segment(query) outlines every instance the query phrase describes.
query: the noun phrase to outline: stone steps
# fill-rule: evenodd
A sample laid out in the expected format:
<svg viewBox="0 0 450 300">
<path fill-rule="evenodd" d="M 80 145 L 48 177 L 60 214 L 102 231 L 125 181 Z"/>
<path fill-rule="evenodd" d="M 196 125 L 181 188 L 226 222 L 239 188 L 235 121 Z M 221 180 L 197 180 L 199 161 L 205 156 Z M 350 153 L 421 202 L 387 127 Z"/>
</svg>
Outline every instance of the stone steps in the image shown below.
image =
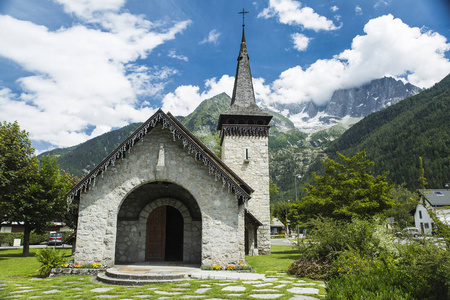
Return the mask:
<svg viewBox="0 0 450 300">
<path fill-rule="evenodd" d="M 139 274 L 126 272 L 126 273 L 118 271 L 113 268 L 111 269 L 107 269 L 104 273 L 100 271 L 97 275 L 97 280 L 107 284 L 128 286 L 139 285 L 155 284 L 160 283 L 168 283 L 177 282 L 189 279 L 188 273 L 149 273 Z"/>
</svg>

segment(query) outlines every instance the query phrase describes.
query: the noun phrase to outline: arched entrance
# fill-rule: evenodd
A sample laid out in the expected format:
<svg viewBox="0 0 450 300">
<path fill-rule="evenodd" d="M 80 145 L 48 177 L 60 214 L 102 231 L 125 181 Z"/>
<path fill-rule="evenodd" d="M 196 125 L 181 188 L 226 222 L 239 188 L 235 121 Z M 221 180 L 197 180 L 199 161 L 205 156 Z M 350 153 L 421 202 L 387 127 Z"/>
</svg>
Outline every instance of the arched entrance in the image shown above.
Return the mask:
<svg viewBox="0 0 450 300">
<path fill-rule="evenodd" d="M 146 261 L 183 261 L 183 240 L 184 222 L 182 214 L 175 208 L 167 205 L 163 205 L 152 211 L 147 220 L 146 243 Z"/>
<path fill-rule="evenodd" d="M 115 251 L 115 264 L 144 262 L 149 261 L 181 261 L 191 263 L 200 263 L 201 259 L 202 239 L 202 221 L 200 208 L 191 193 L 179 185 L 170 182 L 156 181 L 141 185 L 131 192 L 123 201 L 118 211 Z"/>
</svg>

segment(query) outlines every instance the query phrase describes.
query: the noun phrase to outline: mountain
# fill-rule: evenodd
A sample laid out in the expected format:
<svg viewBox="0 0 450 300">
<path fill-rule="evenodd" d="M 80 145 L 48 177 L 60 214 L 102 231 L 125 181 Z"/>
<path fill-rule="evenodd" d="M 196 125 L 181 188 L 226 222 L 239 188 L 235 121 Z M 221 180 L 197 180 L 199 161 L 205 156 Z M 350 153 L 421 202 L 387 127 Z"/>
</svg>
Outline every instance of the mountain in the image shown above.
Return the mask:
<svg viewBox="0 0 450 300">
<path fill-rule="evenodd" d="M 346 154 L 354 153 L 360 149 L 367 149 L 368 155 L 371 148 L 376 149 L 377 145 L 365 144 L 364 148 L 358 148 L 358 144 L 364 142 L 366 136 L 372 132 L 372 128 L 380 127 L 386 117 L 375 117 L 375 123 L 372 114 L 349 129 L 350 125 L 360 119 L 361 115 L 370 110 L 363 111 L 364 101 L 356 98 L 361 97 L 368 101 L 366 107 L 376 108 L 384 107 L 380 104 L 375 105 L 372 101 L 379 101 L 387 105 L 399 101 L 402 89 L 405 93 L 417 93 L 417 88 L 402 83 L 391 78 L 383 78 L 361 88 L 339 91 L 331 102 L 337 118 L 352 111 L 356 117 L 352 119 L 348 115 L 340 119 L 341 123 L 330 126 L 325 129 L 308 134 L 296 128 L 291 120 L 280 113 L 264 109 L 275 116 L 271 122 L 271 133 L 269 138 L 270 176 L 280 189 L 279 199 L 294 199 L 295 192 L 294 185 L 300 186 L 301 180 L 295 181 L 294 175 L 300 175 L 307 179 L 308 169 L 327 155 L 332 157 L 335 151 L 340 151 Z M 92 169 L 123 140 L 141 124 L 132 124 L 118 130 L 110 132 L 73 147 L 62 149 L 56 149 L 42 154 L 58 155 L 60 167 L 80 177 Z M 217 123 L 219 114 L 230 106 L 231 99 L 227 94 L 223 93 L 210 99 L 204 100 L 192 113 L 185 117 L 177 117 L 182 123 L 211 149 L 215 152 L 218 140 Z M 397 107 L 403 107 L 405 112 L 414 111 L 409 97 L 403 106 L 404 100 L 373 115 L 384 115 L 383 111 L 391 111 Z M 383 172 L 389 169 L 389 164 L 379 160 L 376 164 L 377 172 Z M 430 166 L 435 170 L 440 170 L 438 165 L 430 165 L 429 156 L 422 155 L 426 166 Z M 351 104 L 344 109 L 344 94 L 352 96 Z M 397 141 L 391 141 L 389 147 L 397 148 Z M 407 180 L 392 177 L 396 182 L 400 183 Z M 330 141 L 334 141 L 331 149 L 326 150 Z M 409 133 L 395 133 L 398 138 Z M 420 131 L 410 137 L 420 136 Z M 384 86 L 389 92 L 381 92 Z M 367 132 L 362 130 L 360 126 L 365 126 Z M 438 147 L 435 151 L 440 152 L 442 147 Z M 381 100 L 380 94 L 387 95 Z M 415 165 L 409 166 L 415 170 Z M 430 90 L 422 92 L 428 94 Z M 326 112 L 331 113 L 331 108 Z M 395 170 L 390 170 L 393 175 Z M 419 97 L 423 93 L 412 98 Z M 383 137 L 377 139 L 389 139 Z"/>
<path fill-rule="evenodd" d="M 61 169 L 66 170 L 80 178 L 86 174 L 98 164 L 124 140 L 139 127 L 143 123 L 134 123 L 114 131 L 109 132 L 78 145 L 72 147 L 60 149 L 56 149 L 40 154 L 39 157 L 46 155 L 53 155 L 58 156 L 58 163 Z M 230 105 L 231 99 L 225 92 L 212 98 L 203 101 L 192 113 L 185 117 L 177 117 L 180 121 L 186 127 L 204 143 L 211 149 L 217 148 L 218 138 L 217 124 L 220 113 L 226 110 Z M 285 147 L 289 145 L 289 142 L 297 143 L 301 137 L 301 144 L 306 139 L 306 135 L 302 134 L 289 119 L 277 113 L 269 111 L 274 116 L 270 124 L 272 134 L 271 139 L 277 140 L 278 147 Z"/>
<path fill-rule="evenodd" d="M 291 118 L 294 122 L 297 128 L 306 132 L 314 132 L 341 123 L 352 125 L 362 118 L 375 112 L 379 111 L 408 97 L 419 93 L 421 89 L 411 84 L 407 83 L 388 77 L 374 80 L 369 83 L 356 88 L 338 90 L 334 92 L 329 102 L 324 106 L 317 106 L 313 102 L 309 102 L 290 104 L 274 104 L 269 107 L 276 112 L 282 112 L 287 117 Z"/>
<path fill-rule="evenodd" d="M 343 135 L 331 144 L 325 152 L 331 157 L 335 157 L 335 152 L 339 151 L 347 156 L 351 156 L 362 150 L 366 150 L 367 158 L 375 162 L 374 172 L 380 174 L 389 171 L 389 179 L 398 184 L 405 182 L 409 189 L 414 190 L 418 188 L 419 168 L 419 157 L 423 158 L 425 173 L 429 188 L 441 188 L 443 184 L 450 182 L 450 74 L 448 76 L 431 88 L 423 91 L 417 95 L 406 99 L 381 111 L 372 114 L 366 117 L 346 131 Z"/>
<path fill-rule="evenodd" d="M 45 152 L 39 155 L 38 158 L 47 155 L 57 156 L 60 169 L 67 170 L 72 174 L 80 178 L 86 174 L 91 170 L 99 163 L 122 142 L 142 124 L 140 123 L 134 123 L 117 130 L 109 132 L 89 140 L 81 144 L 67 148 L 60 148 Z"/>
</svg>

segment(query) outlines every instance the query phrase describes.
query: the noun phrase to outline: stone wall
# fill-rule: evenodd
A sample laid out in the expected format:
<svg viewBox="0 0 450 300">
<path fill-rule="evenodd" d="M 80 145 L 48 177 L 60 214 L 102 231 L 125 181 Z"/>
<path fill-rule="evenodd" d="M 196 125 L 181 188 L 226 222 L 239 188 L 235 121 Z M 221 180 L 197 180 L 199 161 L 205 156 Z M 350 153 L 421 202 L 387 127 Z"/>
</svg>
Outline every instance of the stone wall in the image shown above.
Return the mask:
<svg viewBox="0 0 450 300">
<path fill-rule="evenodd" d="M 222 181 L 216 181 L 214 174 L 210 174 L 207 166 L 202 162 L 196 160 L 183 146 L 181 140 L 175 140 L 170 130 L 158 125 L 131 149 L 124 159 L 116 161 L 114 166 L 109 167 L 103 177 L 97 177 L 96 182 L 88 191 L 81 193 L 77 237 L 77 249 L 75 255 L 75 263 L 100 263 L 110 266 L 114 264 L 116 257 L 116 239 L 123 242 L 126 235 L 120 230 L 121 226 L 127 226 L 131 230 L 136 230 L 136 234 L 130 234 L 131 238 L 135 243 L 139 244 L 143 241 L 137 238 L 142 231 L 138 224 L 123 223 L 118 227 L 118 215 L 121 205 L 130 193 L 149 182 L 169 182 L 181 187 L 190 193 L 200 209 L 201 217 L 197 224 L 192 223 L 189 235 L 192 243 L 198 243 L 196 235 L 201 230 L 201 264 L 206 265 L 226 265 L 244 259 L 244 210 L 243 205 L 239 205 L 235 196 Z M 128 253 L 133 259 L 142 260 L 142 246 L 138 245 L 136 251 Z M 200 253 L 188 250 L 186 259 L 197 259 Z M 148 207 L 143 209 L 139 219 L 149 212 Z M 125 251 L 118 254 L 119 261 L 126 255 Z M 164 150 L 161 156 L 161 146 Z"/>
<path fill-rule="evenodd" d="M 222 148 L 222 160 L 241 178 L 254 189 L 248 204 L 248 209 L 263 225 L 258 228 L 258 234 L 257 239 L 258 249 L 260 254 L 270 254 L 270 206 L 269 183 L 269 165 L 268 142 L 268 137 L 259 137 L 243 136 L 227 135 L 223 137 Z"/>
</svg>

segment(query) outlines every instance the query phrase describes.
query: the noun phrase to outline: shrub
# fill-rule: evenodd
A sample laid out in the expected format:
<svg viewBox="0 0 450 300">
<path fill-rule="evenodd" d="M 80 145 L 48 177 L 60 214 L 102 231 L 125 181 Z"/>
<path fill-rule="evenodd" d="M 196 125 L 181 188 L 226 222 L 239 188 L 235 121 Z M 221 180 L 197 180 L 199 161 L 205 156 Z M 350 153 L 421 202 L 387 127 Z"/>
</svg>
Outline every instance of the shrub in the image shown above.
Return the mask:
<svg viewBox="0 0 450 300">
<path fill-rule="evenodd" d="M 397 247 L 390 238 L 386 228 L 374 221 L 354 219 L 350 222 L 342 221 L 326 218 L 319 218 L 309 221 L 310 229 L 309 237 L 313 242 L 305 241 L 299 245 L 300 251 L 305 257 L 331 261 L 337 258 L 343 252 L 352 249 L 356 249 L 360 252 L 371 257 L 375 257 L 384 251 L 394 254 L 398 253 Z"/>
<path fill-rule="evenodd" d="M 291 265 L 288 270 L 288 274 L 296 275 L 300 277 L 307 277 L 313 279 L 328 279 L 330 272 L 330 261 L 326 260 L 320 260 L 313 258 L 309 258 L 301 257 Z"/>
<path fill-rule="evenodd" d="M 404 288 L 418 299 L 450 299 L 450 254 L 445 250 L 429 242 L 424 242 L 423 244 L 415 243 L 408 245 L 402 246 L 398 267 L 404 278 Z"/>
<path fill-rule="evenodd" d="M 37 260 L 41 263 L 41 265 L 38 270 L 37 270 L 40 275 L 44 277 L 48 277 L 50 273 L 52 268 L 55 268 L 61 266 L 64 261 L 64 253 L 61 251 L 59 251 L 54 248 L 44 248 L 42 249 L 41 249 L 36 252 L 36 256 Z"/>
<path fill-rule="evenodd" d="M 327 284 L 328 299 L 413 299 L 446 300 L 450 299 L 449 291 L 450 269 L 450 261 L 448 252 L 430 243 L 420 244 L 416 243 L 400 247 L 399 257 L 395 258 L 391 255 L 384 253 L 375 258 L 364 257 L 354 249 L 343 253 L 333 262 L 331 270 L 332 278 Z"/>
</svg>

